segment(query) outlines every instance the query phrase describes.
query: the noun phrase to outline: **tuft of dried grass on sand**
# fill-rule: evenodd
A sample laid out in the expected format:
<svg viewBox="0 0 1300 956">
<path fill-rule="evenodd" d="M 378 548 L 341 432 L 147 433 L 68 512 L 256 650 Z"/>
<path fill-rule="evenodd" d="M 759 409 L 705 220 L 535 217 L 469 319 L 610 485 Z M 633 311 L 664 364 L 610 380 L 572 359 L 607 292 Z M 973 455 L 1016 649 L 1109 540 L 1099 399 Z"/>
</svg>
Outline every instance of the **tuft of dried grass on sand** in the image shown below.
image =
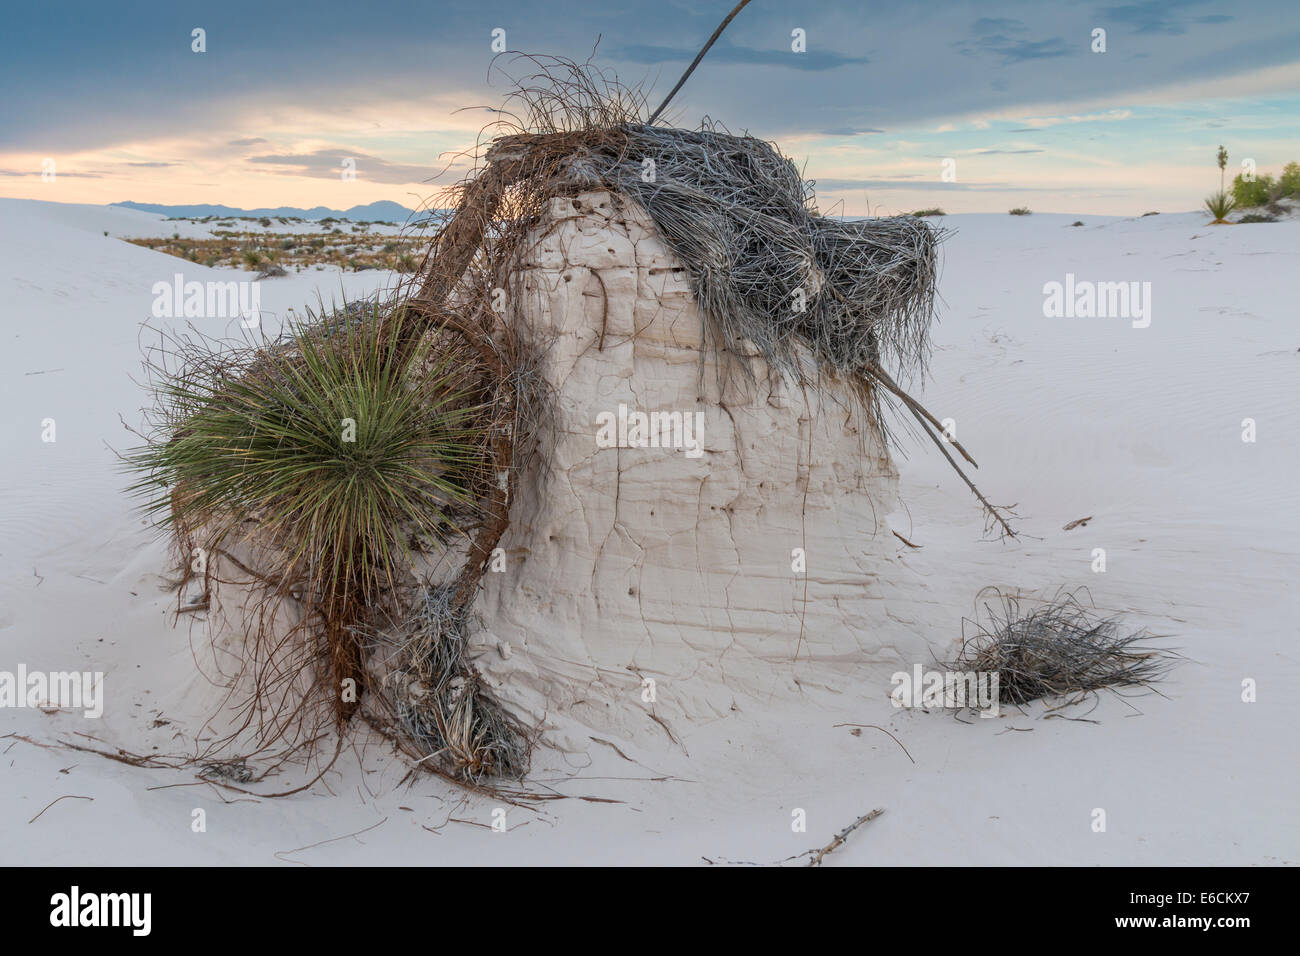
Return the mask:
<svg viewBox="0 0 1300 956">
<path fill-rule="evenodd" d="M 469 631 L 464 609 L 456 604 L 453 585 L 424 586 L 406 614 L 389 628 L 376 635 L 380 643 L 394 647 L 396 667 L 385 679 L 387 687 L 381 697 L 390 704 L 397 722 L 421 761 L 450 775 L 478 784 L 495 777 L 521 779 L 527 771 L 533 741 L 528 730 L 507 711 L 486 686 L 469 657 Z"/>
<path fill-rule="evenodd" d="M 1078 704 L 1106 689 L 1116 693 L 1122 688 L 1159 693 L 1154 687 L 1181 658 L 1174 650 L 1152 647 L 1148 642 L 1155 637 L 1144 629 L 1127 629 L 1118 616 L 1103 616 L 1074 593 L 1060 593 L 1037 608 L 1023 613 L 1019 598 L 999 594 L 999 602 L 985 605 L 988 622 L 963 621 L 975 628 L 971 635 L 963 634 L 963 642 L 956 659 L 945 666 L 954 671 L 972 671 L 999 674 L 999 703 L 1021 705 L 1037 700 L 1060 699 L 1053 711 Z"/>
</svg>

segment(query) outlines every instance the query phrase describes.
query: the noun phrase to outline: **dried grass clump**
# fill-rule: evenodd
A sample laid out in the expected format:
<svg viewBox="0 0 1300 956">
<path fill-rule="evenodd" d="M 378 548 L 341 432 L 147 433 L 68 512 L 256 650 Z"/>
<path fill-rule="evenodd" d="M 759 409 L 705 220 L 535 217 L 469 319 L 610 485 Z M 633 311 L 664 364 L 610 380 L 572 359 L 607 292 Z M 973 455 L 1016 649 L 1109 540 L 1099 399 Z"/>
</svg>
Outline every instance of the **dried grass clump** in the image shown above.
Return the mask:
<svg viewBox="0 0 1300 956">
<path fill-rule="evenodd" d="M 773 145 L 750 136 L 735 136 L 708 122 L 695 131 L 647 124 L 645 97 L 590 64 L 560 58 L 516 56 L 538 72 L 518 80 L 497 120 L 483 131 L 471 174 L 439 197 L 437 206 L 456 210 L 433 238 L 410 304 L 430 325 L 452 324 L 509 352 L 522 294 L 516 286 L 519 261 L 552 198 L 601 187 L 639 202 L 687 270 L 712 345 L 742 355 L 756 348 L 774 370 L 815 388 L 821 371 L 843 374 L 876 405 L 898 389 L 885 366 L 902 378 L 923 371 L 927 359 L 942 231 L 913 216 L 855 221 L 819 216 L 811 185 Z M 509 306 L 505 316 L 492 313 L 492 291 L 507 291 Z M 817 368 L 809 371 L 797 361 L 800 344 L 811 350 Z"/>
<path fill-rule="evenodd" d="M 398 666 L 387 679 L 395 716 L 422 763 L 426 761 L 452 776 L 478 784 L 491 777 L 522 778 L 527 771 L 532 741 L 526 729 L 510 715 L 487 689 L 468 655 L 468 630 L 464 610 L 455 603 L 453 586 L 425 586 L 403 619 L 380 638 L 396 647 Z"/>
<path fill-rule="evenodd" d="M 1146 646 L 1152 636 L 1146 630 L 1126 630 L 1117 617 L 1102 617 L 1071 594 L 1064 594 L 1023 615 L 1017 599 L 1003 595 L 999 607 L 986 606 L 988 624 L 973 622 L 976 632 L 966 637 L 956 660 L 945 666 L 954 671 L 973 671 L 999 674 L 999 702 L 1018 706 L 1039 699 L 1066 698 L 1055 710 L 1079 703 L 1103 689 L 1140 688 L 1149 690 L 1178 662 L 1175 652 Z"/>
<path fill-rule="evenodd" d="M 853 379 L 867 378 L 882 361 L 905 373 L 924 369 L 933 314 L 940 231 L 912 215 L 856 221 L 818 216 L 811 184 L 773 144 L 708 127 L 693 131 L 634 125 L 625 128 L 624 158 L 602 170 L 603 184 L 638 199 L 692 277 L 696 299 L 724 348 L 740 351 L 742 342 L 753 343 L 775 369 L 799 377 L 794 345 L 810 347 L 817 361 Z M 655 163 L 651 182 L 643 174 L 647 158 Z"/>
<path fill-rule="evenodd" d="M 639 201 L 686 268 L 705 321 L 704 338 L 721 350 L 746 356 L 755 347 L 774 371 L 816 390 L 824 377 L 845 376 L 890 439 L 882 405 L 910 414 L 980 501 L 991 523 L 1014 538 L 1006 513 L 981 493 L 949 452 L 948 444 L 973 466 L 977 464 L 960 444 L 942 437 L 942 424 L 894 380 L 925 371 L 937 284 L 938 248 L 944 232 L 913 216 L 851 222 L 817 215 L 811 185 L 773 145 L 748 136 L 734 136 L 707 122 L 695 131 L 659 127 L 644 119 L 645 98 L 595 67 L 560 58 L 518 56 L 539 71 L 517 84 L 502 118 L 483 129 L 472 173 L 445 193 L 438 205 L 455 210 L 434 236 L 409 305 L 428 325 L 453 327 L 480 346 L 484 361 L 503 383 L 520 356 L 520 329 L 526 328 L 519 265 L 552 198 L 601 187 Z M 483 563 L 508 524 L 507 503 L 516 467 L 512 437 L 500 432 L 489 455 L 508 482 L 493 500 L 457 593 L 464 602 L 480 581 Z M 746 380 L 753 376 L 749 362 L 719 362 L 720 377 L 739 367 Z M 507 292 L 506 315 L 492 312 L 498 289 Z M 812 369 L 799 361 L 799 345 L 811 350 Z"/>
</svg>

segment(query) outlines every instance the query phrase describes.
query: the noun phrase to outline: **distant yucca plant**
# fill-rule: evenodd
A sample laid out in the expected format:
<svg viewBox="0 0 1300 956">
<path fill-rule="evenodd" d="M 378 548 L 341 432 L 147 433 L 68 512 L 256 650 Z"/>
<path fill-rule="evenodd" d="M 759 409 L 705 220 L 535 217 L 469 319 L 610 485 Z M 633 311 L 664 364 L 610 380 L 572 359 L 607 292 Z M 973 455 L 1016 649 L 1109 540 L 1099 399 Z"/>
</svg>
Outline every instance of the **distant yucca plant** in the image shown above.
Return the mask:
<svg viewBox="0 0 1300 956">
<path fill-rule="evenodd" d="M 410 567 L 413 543 L 443 540 L 473 513 L 472 491 L 483 440 L 480 410 L 470 397 L 469 363 L 434 334 L 412 347 L 401 310 L 385 315 L 377 306 L 369 310 L 345 309 L 322 322 L 293 324 L 279 340 L 256 347 L 239 345 L 216 348 L 210 340 L 172 340 L 148 365 L 157 400 L 155 430 L 148 443 L 125 456 L 128 467 L 140 476 L 130 491 L 145 498 L 144 509 L 188 543 L 196 533 L 210 553 L 217 553 L 237 529 L 253 527 L 256 538 L 278 556 L 266 575 L 281 595 L 290 585 L 303 596 L 307 620 L 322 622 L 334 713 L 340 723 L 352 715 L 366 680 L 357 628 L 371 608 L 392 593 Z M 357 694 L 341 693 L 350 678 Z"/>
<path fill-rule="evenodd" d="M 1222 190 L 1204 199 L 1205 207 L 1214 217 L 1214 224 L 1226 223 L 1225 217 L 1236 208 L 1236 200 L 1228 193 Z"/>
</svg>

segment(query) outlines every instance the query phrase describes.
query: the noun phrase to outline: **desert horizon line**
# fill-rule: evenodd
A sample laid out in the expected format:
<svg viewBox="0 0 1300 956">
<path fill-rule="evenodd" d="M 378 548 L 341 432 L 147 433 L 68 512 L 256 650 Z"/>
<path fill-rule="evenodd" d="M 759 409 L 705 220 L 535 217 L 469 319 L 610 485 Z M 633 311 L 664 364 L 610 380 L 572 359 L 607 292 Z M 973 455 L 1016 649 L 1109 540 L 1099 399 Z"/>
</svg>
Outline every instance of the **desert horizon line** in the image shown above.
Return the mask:
<svg viewBox="0 0 1300 956">
<path fill-rule="evenodd" d="M 360 203 L 344 208 L 332 207 L 322 203 L 307 206 L 287 203 L 277 206 L 236 206 L 223 202 L 195 202 L 167 203 L 132 200 L 117 200 L 109 202 L 84 202 L 47 199 L 29 196 L 0 195 L 0 200 L 47 202 L 61 205 L 118 206 L 129 209 L 141 206 L 181 207 L 192 206 L 224 206 L 229 212 L 222 214 L 208 214 L 216 218 L 234 215 L 275 215 L 277 210 L 293 210 L 299 212 L 311 212 L 322 210 L 332 215 L 386 203 L 401 206 L 413 215 L 452 211 L 452 207 L 407 206 L 394 200 L 381 199 Z M 845 213 L 824 211 L 823 215 L 835 218 L 885 218 L 902 215 L 915 215 L 923 212 L 930 216 L 945 217 L 972 215 L 1008 215 L 1010 210 L 1002 208 L 963 209 L 951 212 L 942 210 L 934 212 L 920 202 L 913 204 L 917 209 L 901 209 L 890 212 Z M 1201 212 L 1198 203 L 1190 202 L 1186 208 L 1153 209 L 1145 208 L 1141 212 L 1125 213 L 1085 211 L 1079 208 L 1037 208 L 1030 211 L 1036 215 L 1091 216 L 1111 219 L 1140 218 L 1153 213 L 1175 214 Z M 203 218 L 195 215 L 167 217 L 177 219 Z M 136 208 L 135 211 L 150 211 Z"/>
</svg>

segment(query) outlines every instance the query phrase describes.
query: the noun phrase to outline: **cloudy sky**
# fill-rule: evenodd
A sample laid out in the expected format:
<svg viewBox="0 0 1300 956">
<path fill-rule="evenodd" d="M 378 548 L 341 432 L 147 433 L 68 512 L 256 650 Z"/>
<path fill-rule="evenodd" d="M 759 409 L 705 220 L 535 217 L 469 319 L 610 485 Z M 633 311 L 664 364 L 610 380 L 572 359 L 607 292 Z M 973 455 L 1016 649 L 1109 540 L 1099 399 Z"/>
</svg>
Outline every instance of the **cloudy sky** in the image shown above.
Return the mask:
<svg viewBox="0 0 1300 956">
<path fill-rule="evenodd" d="M 1230 151 L 1229 177 L 1249 158 L 1267 173 L 1300 156 L 1300 5 L 1294 0 L 1143 0 L 1139 2 L 815 0 L 753 0 L 728 29 L 669 109 L 675 124 L 694 128 L 703 117 L 776 142 L 814 178 L 822 211 L 891 213 L 938 205 L 950 212 L 999 211 L 1022 204 L 1041 211 L 1128 214 L 1192 209 L 1219 184 L 1214 155 L 1221 142 Z M 224 203 L 237 206 L 348 206 L 386 198 L 414 207 L 464 171 L 451 157 L 469 147 L 526 65 L 493 52 L 493 31 L 502 30 L 508 50 L 593 60 L 658 103 L 735 0 L 362 1 L 83 2 L 7 4 L 0 24 L 0 195 L 77 202 Z M 206 52 L 193 52 L 195 28 L 205 31 Z M 1093 52 L 1096 30 L 1105 30 L 1105 52 Z M 340 175 L 345 158 L 355 162 L 355 180 Z M 797 30 L 807 49 L 792 50 Z"/>
</svg>

